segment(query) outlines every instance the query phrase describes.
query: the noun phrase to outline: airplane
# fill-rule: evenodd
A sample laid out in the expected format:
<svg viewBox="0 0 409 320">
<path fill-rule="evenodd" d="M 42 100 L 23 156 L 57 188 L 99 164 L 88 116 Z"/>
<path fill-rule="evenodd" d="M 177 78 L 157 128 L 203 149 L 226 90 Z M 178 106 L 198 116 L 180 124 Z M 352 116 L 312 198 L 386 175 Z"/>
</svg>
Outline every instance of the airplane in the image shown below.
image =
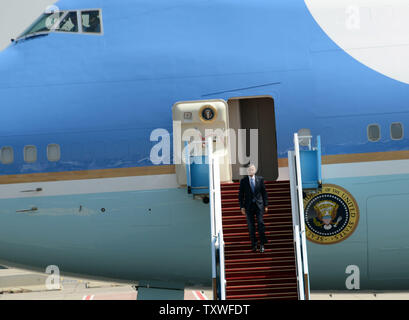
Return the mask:
<svg viewBox="0 0 409 320">
<path fill-rule="evenodd" d="M 236 129 L 257 123 L 259 131 L 270 133 L 261 143 L 266 149 L 259 164 L 261 173 L 271 180 L 288 180 L 288 151 L 294 149 L 292 135 L 302 129 L 322 139 L 323 192 L 306 195 L 305 204 L 311 290 L 345 290 L 348 266 L 358 266 L 360 276 L 360 290 L 409 290 L 409 238 L 407 234 L 409 198 L 409 150 L 404 128 L 408 120 L 409 82 L 407 67 L 407 20 L 403 18 L 409 7 L 400 1 L 377 1 L 370 5 L 356 0 L 356 5 L 346 6 L 343 1 L 295 0 L 256 0 L 239 2 L 232 0 L 117 1 L 109 0 L 59 0 L 56 5 L 60 11 L 47 11 L 0 54 L 0 142 L 0 265 L 42 271 L 49 265 L 57 265 L 63 274 L 136 283 L 140 286 L 167 288 L 212 285 L 209 205 L 192 197 L 186 192 L 183 167 L 178 164 L 153 164 L 149 155 L 159 140 L 152 139 L 152 132 L 159 128 L 173 134 L 175 120 L 180 120 L 186 128 L 221 126 Z M 224 181 L 240 179 L 240 166 L 227 163 L 222 168 Z M 210 118 L 194 123 L 203 106 L 216 105 Z M 268 116 L 253 120 L 251 110 L 266 110 Z M 218 113 L 221 117 L 218 122 L 205 122 Z M 344 216 L 333 216 L 338 209 Z"/>
</svg>

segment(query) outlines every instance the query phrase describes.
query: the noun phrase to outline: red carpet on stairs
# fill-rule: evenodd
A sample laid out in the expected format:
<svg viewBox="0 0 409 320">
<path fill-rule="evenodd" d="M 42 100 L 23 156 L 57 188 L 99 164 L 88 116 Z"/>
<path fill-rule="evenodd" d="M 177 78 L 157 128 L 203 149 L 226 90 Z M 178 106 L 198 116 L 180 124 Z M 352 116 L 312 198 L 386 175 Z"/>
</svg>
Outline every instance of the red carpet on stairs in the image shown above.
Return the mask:
<svg viewBox="0 0 409 320">
<path fill-rule="evenodd" d="M 268 242 L 265 246 L 265 253 L 251 252 L 251 244 L 245 215 L 241 215 L 238 199 L 239 183 L 221 184 L 221 191 L 223 228 L 225 247 L 226 299 L 298 299 L 296 273 L 296 266 L 293 238 L 290 187 L 290 181 L 266 181 L 265 183 L 269 199 L 268 213 L 263 214 Z"/>
</svg>

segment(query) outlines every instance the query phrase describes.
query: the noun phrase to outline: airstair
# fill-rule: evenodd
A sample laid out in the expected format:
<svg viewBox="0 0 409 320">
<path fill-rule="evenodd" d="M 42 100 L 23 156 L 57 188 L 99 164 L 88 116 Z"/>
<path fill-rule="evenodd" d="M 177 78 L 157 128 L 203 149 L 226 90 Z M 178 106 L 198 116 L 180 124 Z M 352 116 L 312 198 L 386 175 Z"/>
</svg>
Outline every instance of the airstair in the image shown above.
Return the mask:
<svg viewBox="0 0 409 320">
<path fill-rule="evenodd" d="M 225 184 L 221 186 L 223 232 L 225 243 L 225 263 L 226 299 L 298 299 L 296 265 L 293 240 L 294 240 L 291 209 L 290 181 L 269 181 L 265 183 L 269 200 L 268 213 L 264 214 L 265 231 L 268 242 L 265 246 L 265 253 L 252 252 L 250 243 L 246 217 L 241 214 L 237 198 L 239 191 L 239 183 Z"/>
<path fill-rule="evenodd" d="M 212 265 L 213 287 L 214 297 L 221 300 L 246 299 L 246 300 L 263 299 L 308 300 L 310 295 L 307 252 L 305 232 L 303 202 L 303 192 L 316 192 L 321 186 L 321 161 L 320 138 L 317 136 L 317 147 L 311 148 L 311 136 L 298 137 L 295 133 L 294 138 L 294 151 L 288 152 L 289 180 L 285 181 L 265 181 L 269 200 L 268 213 L 263 214 L 268 242 L 265 246 L 265 253 L 252 252 L 246 218 L 240 211 L 238 199 L 239 183 L 220 183 L 220 176 L 219 159 L 212 151 L 213 141 L 210 137 L 206 143 L 208 150 L 205 163 L 201 165 L 200 169 L 193 167 L 191 162 L 187 160 L 188 191 L 193 194 L 198 193 L 202 190 L 209 195 L 211 226 Z M 191 185 L 194 180 L 196 185 Z"/>
</svg>

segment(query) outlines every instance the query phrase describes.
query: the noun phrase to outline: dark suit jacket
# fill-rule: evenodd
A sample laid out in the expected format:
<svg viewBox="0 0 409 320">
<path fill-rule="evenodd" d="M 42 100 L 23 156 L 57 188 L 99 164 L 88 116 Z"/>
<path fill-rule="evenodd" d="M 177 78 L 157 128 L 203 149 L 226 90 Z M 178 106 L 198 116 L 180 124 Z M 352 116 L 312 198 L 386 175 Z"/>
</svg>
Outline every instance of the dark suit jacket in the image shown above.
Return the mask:
<svg viewBox="0 0 409 320">
<path fill-rule="evenodd" d="M 249 210 L 253 200 L 255 197 L 255 202 L 259 209 L 264 213 L 264 207 L 268 206 L 268 197 L 264 183 L 263 177 L 259 176 L 255 176 L 255 190 L 254 195 L 250 185 L 249 177 L 247 176 L 240 180 L 239 200 L 240 204 L 240 208 L 245 208 L 247 212 Z"/>
</svg>

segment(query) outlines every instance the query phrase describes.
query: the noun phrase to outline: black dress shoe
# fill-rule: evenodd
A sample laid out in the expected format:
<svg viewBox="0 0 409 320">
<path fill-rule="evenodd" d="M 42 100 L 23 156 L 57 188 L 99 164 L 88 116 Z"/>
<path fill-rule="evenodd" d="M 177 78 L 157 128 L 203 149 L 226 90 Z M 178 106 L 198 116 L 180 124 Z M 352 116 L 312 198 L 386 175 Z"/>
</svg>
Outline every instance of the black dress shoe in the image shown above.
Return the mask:
<svg viewBox="0 0 409 320">
<path fill-rule="evenodd" d="M 265 251 L 264 246 L 262 243 L 260 246 L 260 253 L 263 253 Z"/>
<path fill-rule="evenodd" d="M 252 252 L 257 252 L 257 245 L 253 246 L 252 247 Z"/>
</svg>

